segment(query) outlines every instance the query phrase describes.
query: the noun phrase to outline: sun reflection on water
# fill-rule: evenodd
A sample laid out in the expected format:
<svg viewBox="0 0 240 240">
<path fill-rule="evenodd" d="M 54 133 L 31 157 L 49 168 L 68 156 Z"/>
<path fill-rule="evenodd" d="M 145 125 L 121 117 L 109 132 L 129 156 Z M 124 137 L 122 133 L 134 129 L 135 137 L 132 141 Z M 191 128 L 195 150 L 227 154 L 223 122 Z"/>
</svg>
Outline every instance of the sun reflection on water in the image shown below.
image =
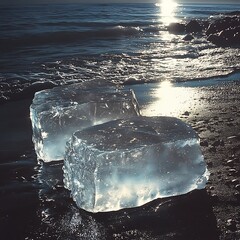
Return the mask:
<svg viewBox="0 0 240 240">
<path fill-rule="evenodd" d="M 170 24 L 172 22 L 176 21 L 175 14 L 175 13 L 177 9 L 178 5 L 175 1 L 171 0 L 161 0 L 161 2 L 156 4 L 160 9 L 160 21 L 164 22 L 162 23 L 167 25 Z"/>
</svg>

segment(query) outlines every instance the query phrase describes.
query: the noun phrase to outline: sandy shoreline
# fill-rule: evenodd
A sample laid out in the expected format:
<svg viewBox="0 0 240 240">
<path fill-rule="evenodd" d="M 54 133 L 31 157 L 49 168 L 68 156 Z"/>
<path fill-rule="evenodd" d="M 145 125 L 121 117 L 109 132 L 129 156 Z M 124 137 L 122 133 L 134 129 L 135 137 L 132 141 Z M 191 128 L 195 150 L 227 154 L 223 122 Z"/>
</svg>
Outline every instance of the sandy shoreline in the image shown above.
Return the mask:
<svg viewBox="0 0 240 240">
<path fill-rule="evenodd" d="M 239 166 L 240 156 L 240 134 L 239 130 L 240 120 L 240 112 L 239 108 L 240 96 L 240 87 L 239 83 L 230 83 L 226 85 L 204 88 L 198 90 L 205 93 L 199 104 L 203 106 L 202 111 L 196 110 L 186 118 L 186 122 L 190 123 L 198 133 L 200 137 L 204 156 L 211 174 L 207 187 L 207 190 L 213 201 L 213 211 L 216 217 L 218 227 L 220 231 L 220 239 L 240 239 L 240 205 L 239 201 L 240 197 L 239 190 L 240 170 Z"/>
<path fill-rule="evenodd" d="M 216 229 L 213 229 L 214 234 L 219 235 L 218 239 L 240 239 L 240 176 L 240 169 L 239 165 L 240 157 L 240 134 L 239 130 L 240 120 L 240 112 L 239 108 L 240 96 L 240 84 L 236 82 L 232 82 L 224 85 L 205 87 L 189 88 L 184 91 L 193 91 L 180 107 L 177 112 L 172 111 L 173 115 L 177 114 L 179 118 L 188 123 L 196 130 L 200 137 L 203 153 L 211 175 L 206 188 L 208 199 L 210 200 L 212 212 L 208 212 L 210 216 L 216 220 Z M 0 151 L 1 155 L 0 170 L 5 163 L 14 159 L 14 156 L 24 155 L 26 151 L 32 151 L 31 136 L 31 128 L 29 119 L 28 110 L 31 100 L 24 100 L 16 102 L 11 102 L 0 105 L 0 112 L 1 116 L 0 123 L 1 136 L 0 143 Z M 150 114 L 155 114 L 161 110 L 156 110 L 158 100 L 154 96 L 144 105 L 145 109 L 151 105 L 152 109 Z M 170 233 L 163 235 L 163 239 L 183 239 L 176 236 L 174 229 L 169 229 Z M 7 219 L 4 215 L 0 220 L 1 222 Z M 0 195 L 3 196 L 4 192 L 0 187 Z M 7 224 L 11 224 L 10 220 L 4 224 L 10 228 Z M 95 219 L 102 218 L 98 214 Z M 116 235 L 115 239 L 120 239 Z M 145 96 L 149 95 L 145 92 Z M 202 201 L 198 201 L 200 205 Z M 4 214 L 8 214 L 5 210 Z M 145 100 L 143 98 L 140 102 Z"/>
</svg>

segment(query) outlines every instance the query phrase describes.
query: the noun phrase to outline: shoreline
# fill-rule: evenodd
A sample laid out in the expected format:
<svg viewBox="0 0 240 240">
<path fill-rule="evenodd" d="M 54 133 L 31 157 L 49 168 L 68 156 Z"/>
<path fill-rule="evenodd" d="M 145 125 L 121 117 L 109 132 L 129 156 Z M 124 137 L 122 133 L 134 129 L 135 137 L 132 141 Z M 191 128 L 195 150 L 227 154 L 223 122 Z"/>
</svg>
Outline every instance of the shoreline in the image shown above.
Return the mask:
<svg viewBox="0 0 240 240">
<path fill-rule="evenodd" d="M 148 84 L 158 85 L 164 82 L 168 81 L 176 87 L 198 87 L 211 86 L 220 84 L 224 84 L 226 82 L 238 81 L 240 78 L 240 69 L 233 69 L 230 73 L 221 75 L 216 75 L 205 78 L 199 78 L 179 80 L 175 80 L 171 81 L 167 79 L 162 81 L 141 81 L 132 79 L 121 83 L 117 83 L 109 82 L 109 86 L 113 86 L 127 88 L 133 88 L 143 85 Z M 23 87 L 21 84 L 14 86 L 13 90 L 8 82 L 0 81 L 0 105 L 10 102 L 32 99 L 35 93 L 42 90 L 49 89 L 60 86 L 67 86 L 73 84 L 81 84 L 81 82 L 77 82 L 71 83 L 71 81 L 62 85 L 58 85 L 51 81 L 47 81 L 27 82 L 22 82 L 27 86 Z M 5 90 L 8 93 L 5 96 Z M 91 84 L 91 81 L 88 82 Z"/>
</svg>

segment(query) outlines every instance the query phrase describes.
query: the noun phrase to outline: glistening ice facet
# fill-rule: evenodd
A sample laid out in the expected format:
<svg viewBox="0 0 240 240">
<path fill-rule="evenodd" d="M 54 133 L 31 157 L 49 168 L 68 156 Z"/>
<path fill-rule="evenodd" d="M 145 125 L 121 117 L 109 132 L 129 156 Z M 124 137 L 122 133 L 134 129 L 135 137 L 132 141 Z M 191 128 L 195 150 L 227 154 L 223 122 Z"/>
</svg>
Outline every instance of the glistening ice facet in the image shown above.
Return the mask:
<svg viewBox="0 0 240 240">
<path fill-rule="evenodd" d="M 108 87 L 86 88 L 85 90 L 81 84 L 76 84 L 68 86 L 55 88 L 41 91 L 36 93 L 30 108 L 30 113 L 33 131 L 33 140 L 38 159 L 41 159 L 46 162 L 57 160 L 62 160 L 64 157 L 65 146 L 67 141 L 76 130 L 80 130 L 94 125 L 99 124 L 116 119 L 130 117 L 139 115 L 138 103 L 132 90 L 117 90 L 113 87 Z"/>
<path fill-rule="evenodd" d="M 199 144 L 199 139 L 195 131 L 188 125 L 176 118 L 168 117 L 134 117 L 134 118 L 111 121 L 106 123 L 75 132 L 67 145 L 66 153 L 64 163 L 64 181 L 65 187 L 69 189 L 75 202 L 79 207 L 92 212 L 119 210 L 120 209 L 140 206 L 156 198 L 180 195 L 191 191 L 195 189 L 200 189 L 204 188 L 208 178 L 208 171 Z"/>
</svg>

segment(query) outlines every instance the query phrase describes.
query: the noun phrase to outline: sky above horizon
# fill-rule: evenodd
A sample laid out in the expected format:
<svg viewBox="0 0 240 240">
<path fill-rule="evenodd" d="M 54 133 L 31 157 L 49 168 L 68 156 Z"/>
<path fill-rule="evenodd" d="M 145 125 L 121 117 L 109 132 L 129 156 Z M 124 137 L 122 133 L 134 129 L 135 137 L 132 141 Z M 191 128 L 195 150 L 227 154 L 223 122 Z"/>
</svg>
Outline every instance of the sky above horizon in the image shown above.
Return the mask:
<svg viewBox="0 0 240 240">
<path fill-rule="evenodd" d="M 1 3 L 6 4 L 24 4 L 43 3 L 138 3 L 136 2 L 143 3 L 157 3 L 162 1 L 160 0 L 0 0 Z M 175 0 L 175 2 L 180 3 L 213 3 L 220 4 L 224 3 L 227 4 L 232 3 L 236 3 L 240 4 L 240 0 L 231 0 L 226 2 L 226 0 Z"/>
</svg>

